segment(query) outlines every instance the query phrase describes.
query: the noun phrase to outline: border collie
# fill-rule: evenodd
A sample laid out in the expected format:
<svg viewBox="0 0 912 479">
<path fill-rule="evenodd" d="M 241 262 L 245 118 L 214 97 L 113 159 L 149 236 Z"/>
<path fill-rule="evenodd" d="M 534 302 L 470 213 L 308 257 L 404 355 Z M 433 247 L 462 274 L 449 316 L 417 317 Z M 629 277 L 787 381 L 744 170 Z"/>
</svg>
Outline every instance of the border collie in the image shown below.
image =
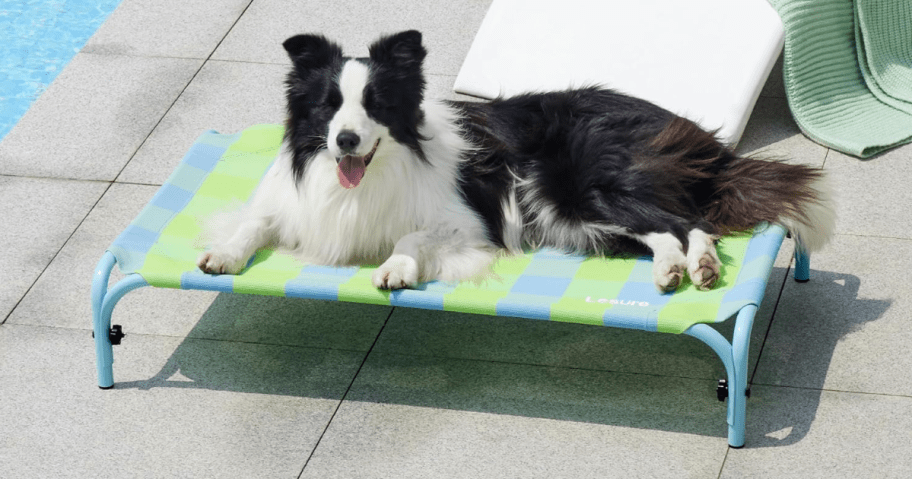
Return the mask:
<svg viewBox="0 0 912 479">
<path fill-rule="evenodd" d="M 212 247 L 201 255 L 197 265 L 206 273 L 238 274 L 258 248 L 269 246 L 290 249 L 307 261 L 329 265 L 380 264 L 371 278 L 377 288 L 397 289 L 432 280 L 452 281 L 482 277 L 499 254 L 520 253 L 524 247 L 549 247 L 595 255 L 652 252 L 655 285 L 663 293 L 677 289 L 686 271 L 697 289 L 712 289 L 721 271 L 714 240 L 724 233 L 749 229 L 763 221 L 785 225 L 805 250 L 822 248 L 834 231 L 835 214 L 823 171 L 806 166 L 739 157 L 694 123 L 646 101 L 598 87 L 522 95 L 485 102 L 456 102 L 425 99 L 422 64 L 426 54 L 419 31 L 407 31 L 381 38 L 370 46 L 368 58 L 346 58 L 339 46 L 318 35 L 297 35 L 282 43 L 294 65 L 287 78 L 288 115 L 282 149 L 249 203 L 215 231 Z"/>
</svg>

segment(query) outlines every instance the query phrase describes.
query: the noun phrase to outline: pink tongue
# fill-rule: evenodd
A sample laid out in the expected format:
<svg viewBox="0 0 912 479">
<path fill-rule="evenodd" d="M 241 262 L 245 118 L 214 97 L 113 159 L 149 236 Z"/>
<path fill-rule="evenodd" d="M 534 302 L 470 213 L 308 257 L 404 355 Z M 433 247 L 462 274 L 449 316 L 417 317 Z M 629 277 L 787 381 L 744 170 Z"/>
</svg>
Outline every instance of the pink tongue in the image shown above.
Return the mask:
<svg viewBox="0 0 912 479">
<path fill-rule="evenodd" d="M 364 175 L 366 166 L 363 157 L 349 155 L 345 155 L 338 163 L 337 171 L 337 175 L 341 186 L 347 189 L 357 187 Z"/>
</svg>

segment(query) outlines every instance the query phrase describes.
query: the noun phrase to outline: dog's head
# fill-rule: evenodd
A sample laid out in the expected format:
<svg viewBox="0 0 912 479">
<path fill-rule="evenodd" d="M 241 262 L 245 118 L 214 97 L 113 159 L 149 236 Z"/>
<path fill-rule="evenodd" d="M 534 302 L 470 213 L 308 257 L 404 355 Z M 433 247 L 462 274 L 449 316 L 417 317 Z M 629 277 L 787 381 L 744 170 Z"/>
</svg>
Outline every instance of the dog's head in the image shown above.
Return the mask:
<svg viewBox="0 0 912 479">
<path fill-rule="evenodd" d="M 422 45 L 420 32 L 412 30 L 382 37 L 370 46 L 368 58 L 349 58 L 343 56 L 341 48 L 320 35 L 296 35 L 282 43 L 294 65 L 287 79 L 288 118 L 286 136 L 294 155 L 293 167 L 296 178 L 300 179 L 308 161 L 324 149 L 336 160 L 339 183 L 346 188 L 354 188 L 360 183 L 372 161 L 378 160 L 394 148 L 393 142 L 411 149 L 419 159 L 425 160 L 421 146 L 419 128 L 423 121 L 421 106 L 425 84 L 421 66 L 427 52 Z"/>
</svg>

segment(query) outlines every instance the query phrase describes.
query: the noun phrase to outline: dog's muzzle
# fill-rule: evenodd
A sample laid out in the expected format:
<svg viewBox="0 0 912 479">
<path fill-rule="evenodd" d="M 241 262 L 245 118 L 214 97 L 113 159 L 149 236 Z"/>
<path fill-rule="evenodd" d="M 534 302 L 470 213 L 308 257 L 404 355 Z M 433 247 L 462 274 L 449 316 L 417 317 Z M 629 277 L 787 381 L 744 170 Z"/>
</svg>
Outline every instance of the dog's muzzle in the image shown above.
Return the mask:
<svg viewBox="0 0 912 479">
<path fill-rule="evenodd" d="M 337 159 L 337 175 L 341 186 L 347 189 L 351 189 L 357 187 L 363 178 L 367 167 L 371 162 L 380 142 L 379 138 L 373 147 L 368 153 L 363 156 L 351 155 L 345 155 Z"/>
</svg>

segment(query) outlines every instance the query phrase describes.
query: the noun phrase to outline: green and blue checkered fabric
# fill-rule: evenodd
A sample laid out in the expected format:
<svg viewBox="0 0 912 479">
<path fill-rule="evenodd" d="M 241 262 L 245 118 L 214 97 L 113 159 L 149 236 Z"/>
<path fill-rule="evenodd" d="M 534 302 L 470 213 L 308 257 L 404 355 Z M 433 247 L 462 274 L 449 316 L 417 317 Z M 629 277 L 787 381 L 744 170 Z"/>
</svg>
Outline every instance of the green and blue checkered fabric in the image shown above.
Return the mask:
<svg viewBox="0 0 912 479">
<path fill-rule="evenodd" d="M 610 326 L 680 334 L 694 324 L 724 321 L 749 304 L 759 305 L 785 231 L 779 226 L 760 226 L 751 234 L 723 237 L 717 250 L 723 263 L 721 277 L 713 291 L 702 292 L 686 281 L 674 294 L 660 294 L 653 285 L 651 257 L 609 259 L 571 255 L 547 249 L 499 259 L 494 266 L 495 277 L 480 284 L 432 282 L 408 290 L 382 291 L 372 286 L 370 278 L 376 265 L 353 267 L 332 267 L 303 263 L 291 255 L 261 249 L 240 275 L 210 275 L 202 273 L 194 263 L 202 250 L 197 239 L 201 232 L 201 219 L 233 203 L 247 201 L 278 152 L 284 131 L 280 125 L 259 125 L 230 136 L 207 131 L 193 145 L 175 171 L 139 215 L 109 248 L 124 274 L 138 273 L 150 286 L 322 299 Z"/>
</svg>

